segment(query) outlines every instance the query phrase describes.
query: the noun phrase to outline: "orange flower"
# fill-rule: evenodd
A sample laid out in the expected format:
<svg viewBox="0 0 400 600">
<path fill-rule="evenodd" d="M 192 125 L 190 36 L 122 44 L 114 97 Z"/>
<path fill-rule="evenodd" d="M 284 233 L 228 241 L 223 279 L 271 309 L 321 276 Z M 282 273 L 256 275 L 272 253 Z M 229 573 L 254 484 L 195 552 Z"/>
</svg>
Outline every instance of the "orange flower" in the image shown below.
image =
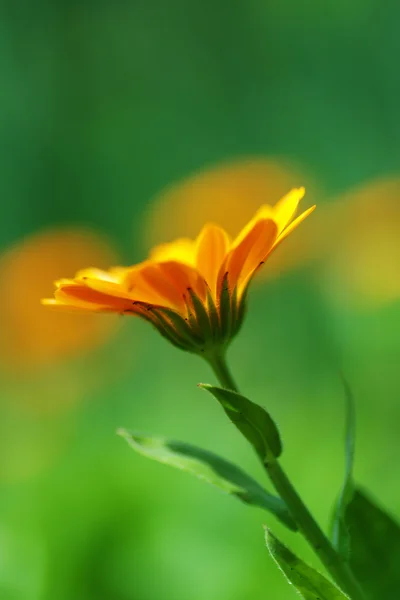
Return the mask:
<svg viewBox="0 0 400 600">
<path fill-rule="evenodd" d="M 41 369 L 47 377 L 48 368 L 53 367 L 60 361 L 73 357 L 78 353 L 101 346 L 118 328 L 117 319 L 97 319 L 95 315 L 53 314 L 40 305 L 40 299 L 52 293 L 51 281 L 61 272 L 75 271 L 83 261 L 104 266 L 116 261 L 116 254 L 109 241 L 94 231 L 72 227 L 44 229 L 21 240 L 0 255 L 0 304 L 2 309 L 0 315 L 0 366 L 1 376 L 5 376 L 7 380 L 12 376 L 31 375 Z"/>
<path fill-rule="evenodd" d="M 63 279 L 56 282 L 55 299 L 44 299 L 43 303 L 59 308 L 138 315 L 150 322 L 175 345 L 187 351 L 206 354 L 229 343 L 239 330 L 244 316 L 247 289 L 255 273 L 271 253 L 313 210 L 314 205 L 292 221 L 299 203 L 304 194 L 304 187 L 291 191 L 273 207 L 266 205 L 262 206 L 251 220 L 233 241 L 223 229 L 214 224 L 206 224 L 195 241 L 184 238 L 156 247 L 145 262 L 126 268 L 120 266 L 107 271 L 91 268 L 78 272 L 74 279 Z"/>
</svg>

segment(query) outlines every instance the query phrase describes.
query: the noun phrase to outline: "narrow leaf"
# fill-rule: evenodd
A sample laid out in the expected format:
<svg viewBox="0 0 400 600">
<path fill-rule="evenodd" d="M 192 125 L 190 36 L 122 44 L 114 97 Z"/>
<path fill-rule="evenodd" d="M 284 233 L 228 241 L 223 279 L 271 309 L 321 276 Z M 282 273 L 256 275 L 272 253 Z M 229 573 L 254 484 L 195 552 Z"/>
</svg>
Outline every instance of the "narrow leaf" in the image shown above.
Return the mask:
<svg viewBox="0 0 400 600">
<path fill-rule="evenodd" d="M 350 566 L 357 579 L 361 582 L 369 600 L 394 600 L 400 597 L 400 525 L 361 490 L 357 488 L 350 502 L 346 508 L 345 521 L 350 533 L 351 550 L 350 555 Z"/>
<path fill-rule="evenodd" d="M 305 600 L 347 600 L 348 596 L 322 575 L 293 554 L 288 548 L 278 541 L 276 537 L 266 528 L 266 543 L 270 554 L 287 579 L 290 584 L 292 584 L 300 596 Z"/>
<path fill-rule="evenodd" d="M 140 454 L 159 462 L 166 464 L 187 472 L 219 488 L 229 494 L 236 496 L 245 503 L 259 507 L 272 513 L 289 528 L 295 531 L 297 528 L 284 503 L 281 499 L 270 494 L 252 478 L 237 466 L 209 451 L 182 442 L 167 440 L 162 438 L 145 436 L 122 429 L 117 432 L 128 442 L 130 446 Z"/>
<path fill-rule="evenodd" d="M 279 433 L 275 423 L 265 409 L 241 395 L 232 391 L 207 384 L 199 384 L 200 387 L 210 392 L 217 400 L 221 405 L 227 415 L 235 425 L 253 446 L 263 462 L 269 458 L 271 454 L 277 458 L 282 452 L 282 446 Z"/>
<path fill-rule="evenodd" d="M 351 552 L 349 531 L 345 521 L 346 507 L 351 500 L 354 491 L 353 474 L 354 453 L 355 445 L 355 407 L 353 395 L 347 382 L 343 377 L 343 381 L 346 403 L 346 421 L 345 444 L 345 475 L 342 489 L 337 504 L 333 520 L 332 533 L 332 541 L 334 546 L 345 560 L 348 560 Z"/>
</svg>

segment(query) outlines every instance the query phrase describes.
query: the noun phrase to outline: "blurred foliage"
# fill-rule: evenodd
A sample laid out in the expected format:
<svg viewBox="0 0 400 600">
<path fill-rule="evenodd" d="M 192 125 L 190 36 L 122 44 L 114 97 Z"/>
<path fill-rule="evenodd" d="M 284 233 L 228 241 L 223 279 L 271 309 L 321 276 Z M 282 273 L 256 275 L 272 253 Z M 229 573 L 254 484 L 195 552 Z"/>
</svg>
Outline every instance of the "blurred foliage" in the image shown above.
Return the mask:
<svg viewBox="0 0 400 600">
<path fill-rule="evenodd" d="M 305 183 L 318 208 L 286 259 L 276 266 L 274 277 L 252 292 L 247 320 L 230 353 L 232 368 L 244 394 L 267 407 L 283 434 L 285 466 L 324 526 L 342 481 L 343 397 L 338 372 L 343 369 L 355 395 L 359 422 L 355 472 L 358 481 L 374 491 L 395 516 L 400 514 L 400 491 L 397 473 L 400 326 L 398 244 L 400 230 L 398 180 L 400 171 L 398 70 L 400 5 L 393 0 L 279 2 L 187 3 L 180 1 L 6 1 L 1 8 L 0 30 L 2 89 L 0 100 L 2 217 L 0 223 L 2 325 L 0 433 L 0 598 L 6 600 L 240 600 L 244 598 L 286 600 L 291 591 L 269 562 L 260 527 L 266 516 L 175 472 L 133 456 L 114 432 L 121 425 L 187 441 L 224 455 L 263 481 L 257 462 L 212 401 L 195 387 L 196 381 L 215 381 L 204 363 L 171 348 L 144 324 L 126 318 L 116 332 L 112 323 L 73 325 L 37 306 L 38 296 L 50 293 L 52 277 L 67 277 L 90 261 L 132 263 L 144 257 L 151 243 L 184 231 L 192 213 L 199 221 L 211 218 L 200 209 L 204 197 L 171 196 L 171 192 L 205 176 L 209 190 L 218 185 L 207 173 L 217 172 L 222 191 L 213 195 L 214 214 L 247 215 L 265 198 L 271 203 L 282 186 Z M 319 569 L 303 542 L 267 516 L 267 524 L 293 550 Z M 63 229 L 89 232 L 83 244 L 64 245 Z M 243 176 L 243 164 L 249 165 L 254 177 Z"/>
<path fill-rule="evenodd" d="M 363 582 L 363 588 L 368 597 L 372 600 L 379 600 L 383 597 L 396 597 L 399 586 L 399 573 L 397 567 L 399 559 L 400 537 L 400 529 L 399 524 L 360 489 L 356 489 L 353 497 L 347 506 L 345 518 L 351 533 L 351 549 L 350 562 L 352 569 L 358 580 Z"/>
</svg>

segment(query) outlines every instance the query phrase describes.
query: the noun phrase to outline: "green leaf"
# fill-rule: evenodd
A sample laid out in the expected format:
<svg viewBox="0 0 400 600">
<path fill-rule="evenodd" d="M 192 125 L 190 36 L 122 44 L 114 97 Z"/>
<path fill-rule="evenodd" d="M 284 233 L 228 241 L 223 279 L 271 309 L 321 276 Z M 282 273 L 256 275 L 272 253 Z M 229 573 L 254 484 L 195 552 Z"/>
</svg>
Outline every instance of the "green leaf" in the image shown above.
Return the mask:
<svg viewBox="0 0 400 600">
<path fill-rule="evenodd" d="M 345 519 L 346 508 L 352 498 L 354 490 L 353 475 L 354 452 L 355 446 L 355 407 L 353 395 L 347 381 L 343 378 L 343 382 L 346 401 L 346 422 L 345 445 L 345 454 L 346 458 L 345 469 L 345 476 L 341 492 L 335 510 L 332 527 L 332 543 L 342 557 L 348 562 L 351 550 L 350 543 L 350 534 Z"/>
<path fill-rule="evenodd" d="M 350 533 L 351 550 L 350 557 L 350 567 L 365 591 L 369 600 L 394 600 L 400 597 L 400 525 L 361 490 L 356 489 L 350 502 L 346 507 L 345 520 Z"/>
<path fill-rule="evenodd" d="M 182 442 L 167 440 L 163 438 L 145 436 L 122 429 L 117 433 L 125 438 L 132 448 L 140 454 L 157 461 L 185 471 L 219 488 L 225 492 L 235 496 L 244 502 L 264 509 L 272 513 L 294 532 L 297 528 L 284 503 L 281 499 L 270 494 L 252 478 L 234 464 L 206 450 Z"/>
<path fill-rule="evenodd" d="M 306 564 L 281 543 L 277 539 L 267 528 L 266 531 L 266 543 L 271 556 L 282 571 L 290 584 L 292 584 L 303 600 L 346 600 L 349 598 L 343 592 L 318 572 Z"/>
<path fill-rule="evenodd" d="M 270 458 L 271 454 L 276 457 L 280 456 L 282 449 L 281 439 L 276 425 L 266 410 L 257 404 L 249 400 L 243 396 L 235 392 L 207 384 L 199 384 L 200 387 L 210 392 L 217 400 L 221 405 L 227 415 L 248 441 L 252 444 L 263 463 Z"/>
</svg>

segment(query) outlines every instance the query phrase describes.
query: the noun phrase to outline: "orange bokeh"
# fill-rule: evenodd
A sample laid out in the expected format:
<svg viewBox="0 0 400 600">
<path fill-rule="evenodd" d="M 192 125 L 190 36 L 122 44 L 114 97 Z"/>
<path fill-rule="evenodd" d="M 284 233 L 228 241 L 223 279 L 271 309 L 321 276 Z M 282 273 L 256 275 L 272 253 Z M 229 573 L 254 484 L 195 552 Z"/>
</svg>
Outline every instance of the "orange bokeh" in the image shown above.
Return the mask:
<svg viewBox="0 0 400 600">
<path fill-rule="evenodd" d="M 325 274 L 327 287 L 330 294 L 338 300 L 344 303 L 350 302 L 359 306 L 375 306 L 398 300 L 400 296 L 400 178 L 393 177 L 373 181 L 348 192 L 335 201 L 330 227 L 326 229 L 327 246 L 330 239 L 330 250 L 325 254 L 329 257 Z"/>
<path fill-rule="evenodd" d="M 262 204 L 274 204 L 292 188 L 306 186 L 305 208 L 320 200 L 313 181 L 302 170 L 282 160 L 258 157 L 237 160 L 204 170 L 166 188 L 151 202 L 144 217 L 143 246 L 146 248 L 181 237 L 195 237 L 206 222 L 214 222 L 220 225 L 232 235 L 236 235 Z M 308 260 L 312 255 L 313 245 L 310 241 L 310 237 L 317 238 L 316 218 L 314 214 L 280 249 L 269 258 L 267 267 L 260 271 L 260 275 L 269 276 Z"/>
<path fill-rule="evenodd" d="M 58 361 L 94 347 L 104 342 L 117 326 L 117 321 L 111 317 L 100 318 L 96 315 L 58 314 L 40 304 L 40 299 L 52 293 L 54 279 L 59 278 L 61 272 L 71 276 L 84 264 L 93 264 L 106 267 L 117 262 L 116 253 L 108 242 L 96 233 L 78 228 L 48 230 L 31 236 L 20 242 L 5 252 L 0 258 L 0 325 L 2 333 L 0 340 L 0 365 L 8 372 L 25 372 L 54 364 Z"/>
</svg>

